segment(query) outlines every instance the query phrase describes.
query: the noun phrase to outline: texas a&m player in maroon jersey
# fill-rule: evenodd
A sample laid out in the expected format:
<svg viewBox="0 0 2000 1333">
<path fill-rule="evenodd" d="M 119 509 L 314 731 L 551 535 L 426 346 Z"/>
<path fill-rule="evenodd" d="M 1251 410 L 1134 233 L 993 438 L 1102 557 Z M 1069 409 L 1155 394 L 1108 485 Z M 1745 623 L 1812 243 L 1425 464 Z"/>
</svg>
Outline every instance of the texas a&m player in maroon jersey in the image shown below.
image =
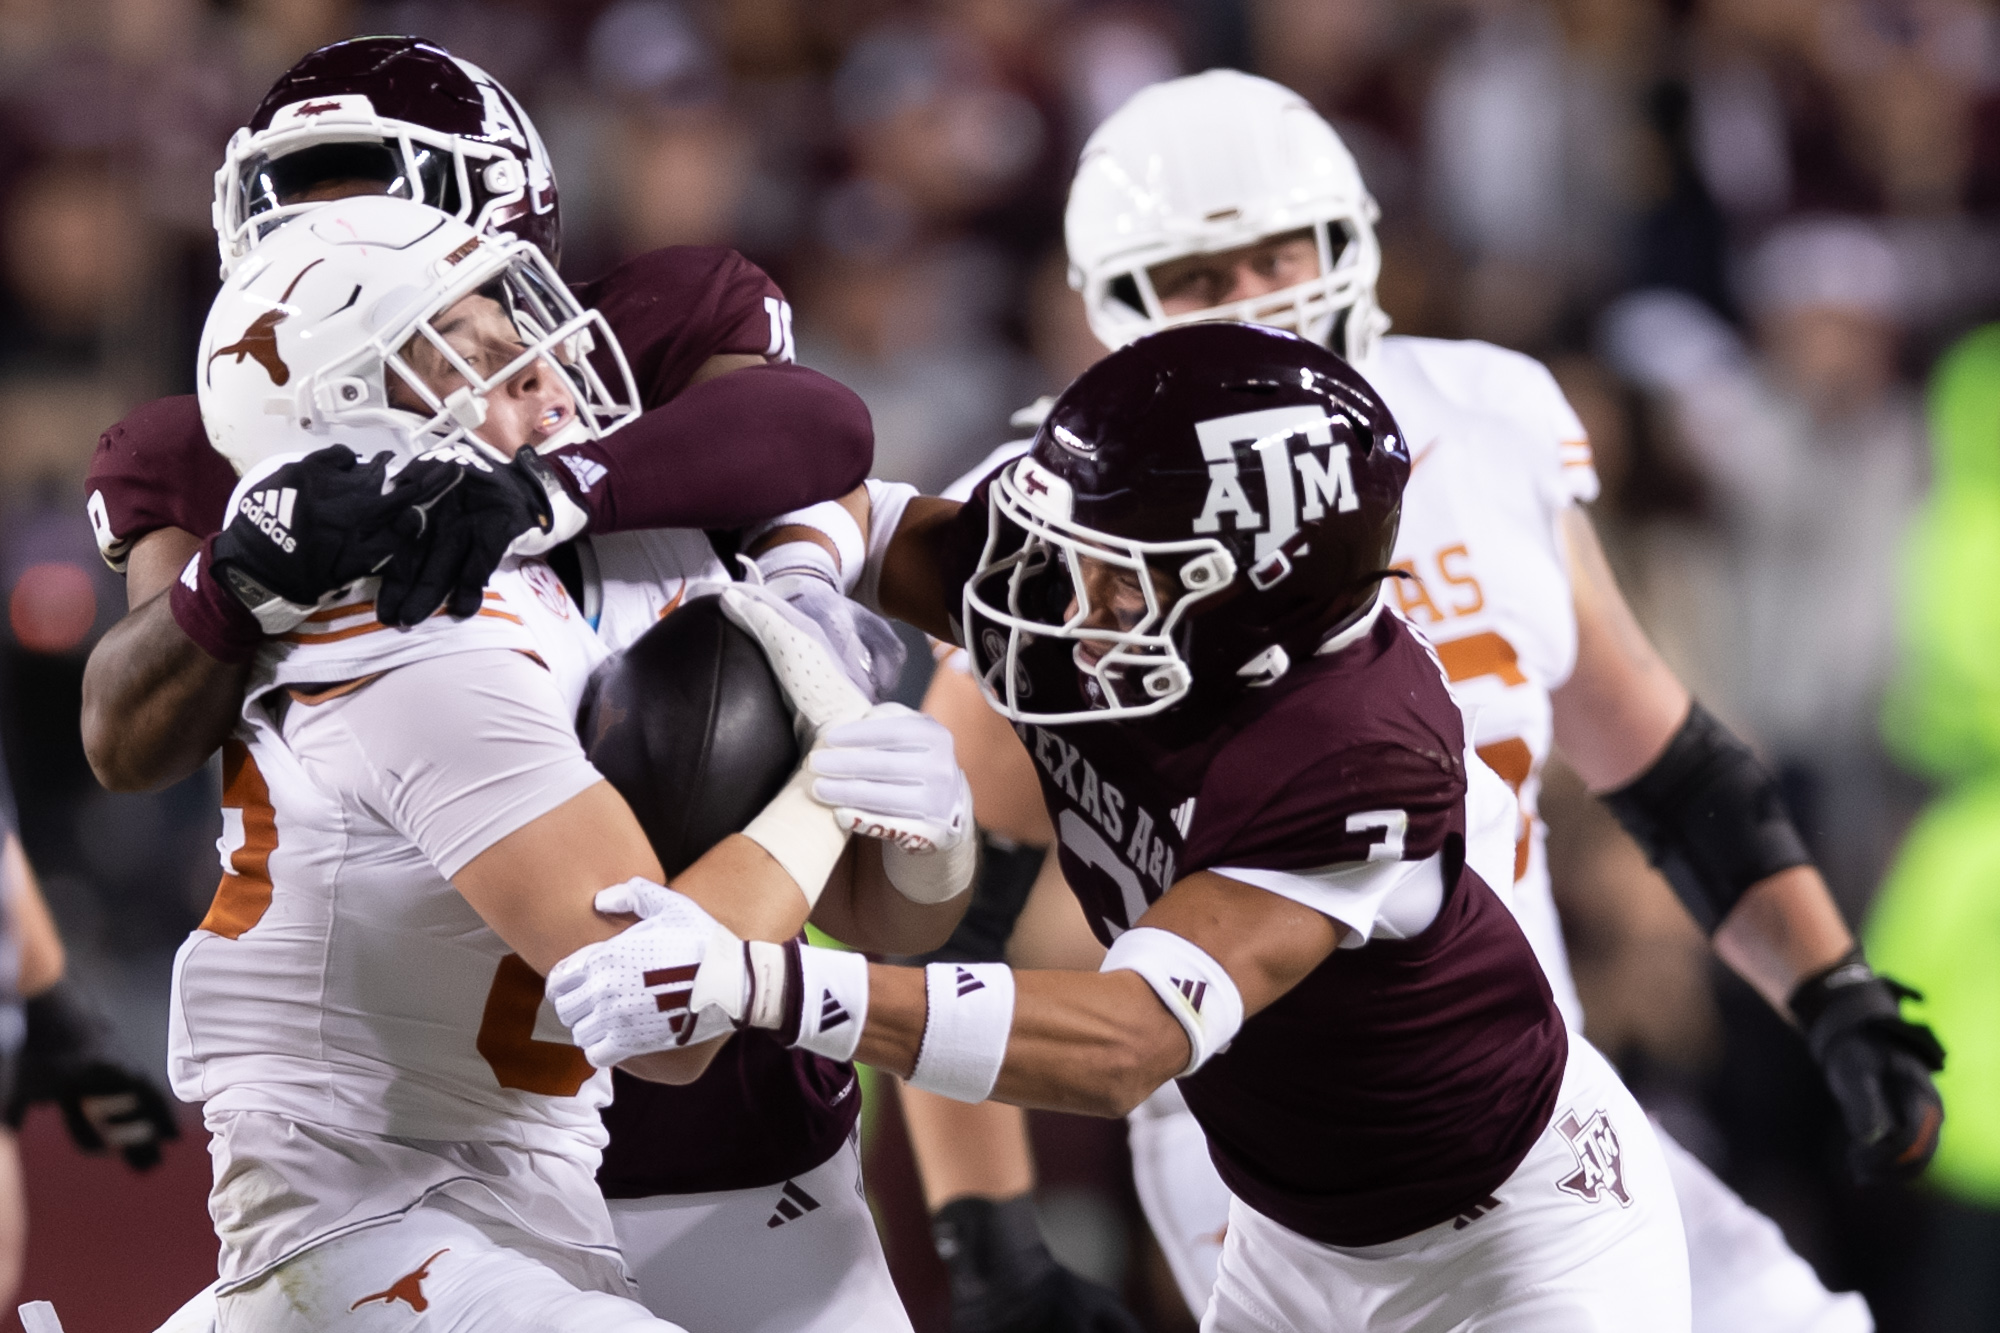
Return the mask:
<svg viewBox="0 0 2000 1333">
<path fill-rule="evenodd" d="M 1015 972 L 1000 963 L 890 968 L 820 949 L 732 942 L 649 918 L 615 951 L 589 945 L 550 970 L 550 996 L 593 1062 L 606 1065 L 657 1045 L 663 996 L 646 971 L 698 964 L 691 1038 L 746 1023 L 827 1055 L 856 1055 L 943 1095 L 1118 1116 L 1177 1077 L 1236 1201 L 1206 1330 L 1687 1330 L 1690 1318 L 1685 1246 L 1662 1155 L 1646 1119 L 1599 1054 L 1568 1036 L 1533 951 L 1468 846 L 1510 826 L 1504 791 L 1468 752 L 1464 723 L 1433 653 L 1382 600 L 1410 454 L 1387 408 L 1345 360 L 1287 333 L 1202 323 L 1139 340 L 1088 370 L 1057 402 L 1029 453 L 988 478 L 966 506 L 917 500 L 905 511 L 880 572 L 883 605 L 966 646 L 990 702 L 1016 724 L 1035 760 L 1066 877 L 1108 953 L 1101 973 Z"/>
<path fill-rule="evenodd" d="M 764 1041 L 733 1043 L 710 1078 L 683 1090 L 620 1077 L 601 1179 L 646 1298 L 663 1314 L 714 1329 L 906 1327 L 865 1206 L 856 1197 L 851 1142 L 860 1104 L 852 1066 Z M 675 247 L 646 254 L 577 289 L 578 300 L 603 312 L 624 350 L 647 411 L 606 440 L 572 445 L 550 455 L 570 499 L 599 531 L 673 527 L 730 530 L 851 491 L 865 475 L 873 452 L 867 411 L 844 386 L 792 363 L 789 305 L 758 267 L 728 249 Z M 361 193 L 402 192 L 397 178 L 421 181 L 424 200 L 472 223 L 522 235 L 553 256 L 559 243 L 554 176 L 530 122 L 508 93 L 475 67 L 415 38 L 383 37 L 340 42 L 306 56 L 274 86 L 219 173 L 217 215 L 225 267 L 257 262 L 255 244 L 306 206 Z M 126 572 L 131 613 L 94 650 L 86 680 L 84 739 L 96 772 L 112 788 L 154 787 L 205 762 L 233 725 L 262 627 L 226 587 L 178 583 L 194 554 L 213 543 L 237 476 L 209 443 L 193 396 L 149 403 L 106 432 L 89 473 L 89 512 L 106 559 Z M 354 527 L 392 531 L 398 513 L 437 496 L 383 491 L 379 472 L 336 469 L 311 455 L 290 526 L 301 558 L 319 556 L 290 597 L 305 603 L 374 569 L 376 546 L 355 566 L 324 556 Z M 446 580 L 414 594 L 425 616 L 461 577 L 481 586 L 492 567 L 436 540 L 412 550 Z M 496 512 L 429 524 L 424 535 L 473 529 L 521 497 L 490 492 L 494 477 L 530 488 L 540 483 L 512 468 L 467 475 L 454 500 L 485 476 Z M 752 1285 L 714 1261 L 706 1232 L 729 1231 L 725 1245 L 764 1275 Z M 707 1125 L 703 1152 L 666 1151 L 692 1122 Z M 550 555 L 569 583 L 583 581 L 578 559 Z M 655 1287 L 650 1270 L 674 1272 L 670 1289 Z"/>
</svg>

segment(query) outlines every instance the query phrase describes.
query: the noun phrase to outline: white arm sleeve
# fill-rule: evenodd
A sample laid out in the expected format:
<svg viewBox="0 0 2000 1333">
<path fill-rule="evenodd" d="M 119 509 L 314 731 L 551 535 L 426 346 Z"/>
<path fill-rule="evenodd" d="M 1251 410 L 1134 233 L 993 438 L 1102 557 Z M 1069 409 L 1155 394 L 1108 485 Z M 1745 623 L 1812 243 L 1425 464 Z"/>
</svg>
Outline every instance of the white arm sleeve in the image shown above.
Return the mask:
<svg viewBox="0 0 2000 1333">
<path fill-rule="evenodd" d="M 847 589 L 854 600 L 879 613 L 881 609 L 879 599 L 882 567 L 891 543 L 909 503 L 920 494 L 913 485 L 870 478 L 866 483 L 871 502 L 871 520 L 864 561 L 859 579 Z"/>
<path fill-rule="evenodd" d="M 1390 860 L 1346 863 L 1305 871 L 1218 867 L 1212 872 L 1292 900 L 1342 924 L 1350 932 L 1341 939 L 1340 948 L 1357 948 L 1374 938 L 1401 939 L 1416 935 L 1434 920 L 1443 902 L 1442 852 L 1418 861 Z"/>
<path fill-rule="evenodd" d="M 395 669 L 353 693 L 317 705 L 293 704 L 285 717 L 285 739 L 305 770 L 321 787 L 371 812 L 415 844 L 448 879 L 490 846 L 603 780 L 585 757 L 551 673 L 519 651 L 482 649 L 433 658 Z"/>
</svg>

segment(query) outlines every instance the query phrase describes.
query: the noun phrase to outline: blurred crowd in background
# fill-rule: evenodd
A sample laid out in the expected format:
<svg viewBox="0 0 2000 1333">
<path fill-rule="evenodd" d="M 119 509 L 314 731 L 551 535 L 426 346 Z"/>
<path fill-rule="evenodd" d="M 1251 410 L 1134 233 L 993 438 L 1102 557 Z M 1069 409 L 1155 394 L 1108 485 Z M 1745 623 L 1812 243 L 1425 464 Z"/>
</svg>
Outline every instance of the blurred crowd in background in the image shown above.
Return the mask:
<svg viewBox="0 0 2000 1333">
<path fill-rule="evenodd" d="M 2000 309 L 2000 11 L 1973 0 L 470 0 L 0 0 L 0 584 L 7 606 L 0 728 L 19 788 L 25 834 L 81 973 L 117 1009 L 132 1058 L 162 1064 L 167 961 L 213 890 L 214 780 L 204 777 L 153 797 L 105 794 L 84 765 L 75 721 L 83 656 L 125 607 L 121 582 L 97 561 L 79 483 L 99 432 L 140 400 L 192 388 L 194 345 L 217 275 L 208 203 L 223 144 L 277 74 L 312 46 L 359 32 L 421 33 L 483 66 L 523 98 L 549 144 L 561 189 L 567 275 L 586 279 L 625 256 L 667 244 L 733 245 L 767 268 L 795 302 L 798 358 L 856 388 L 875 415 L 878 473 L 939 488 L 1009 436 L 1011 413 L 1061 386 L 1101 353 L 1067 284 L 1060 223 L 1069 175 L 1090 129 L 1144 84 L 1220 64 L 1265 74 L 1308 96 L 1345 136 L 1382 208 L 1382 302 L 1399 333 L 1489 339 L 1548 360 L 1591 433 L 1606 491 L 1594 514 L 1641 619 L 1698 694 L 1770 758 L 1846 912 L 1861 922 L 1928 787 L 1881 725 L 1912 575 L 1900 558 L 1933 483 L 1922 385 L 1944 348 Z M 1922 1327 L 1921 1197 L 1860 1194 L 1840 1184 L 1830 1111 L 1795 1036 L 1712 965 L 1703 939 L 1657 882 L 1637 915 L 1623 907 L 1645 863 L 1573 780 L 1555 774 L 1547 798 L 1560 897 L 1596 1039 L 1670 1128 L 1783 1226 L 1834 1287 L 1863 1286 L 1886 1329 Z M 1121 1181 L 1116 1127 L 1047 1124 L 1048 1224 L 1073 1260 L 1137 1290 L 1159 1275 Z M 1140 1296 L 1166 1329 L 1173 1304 Z"/>
</svg>

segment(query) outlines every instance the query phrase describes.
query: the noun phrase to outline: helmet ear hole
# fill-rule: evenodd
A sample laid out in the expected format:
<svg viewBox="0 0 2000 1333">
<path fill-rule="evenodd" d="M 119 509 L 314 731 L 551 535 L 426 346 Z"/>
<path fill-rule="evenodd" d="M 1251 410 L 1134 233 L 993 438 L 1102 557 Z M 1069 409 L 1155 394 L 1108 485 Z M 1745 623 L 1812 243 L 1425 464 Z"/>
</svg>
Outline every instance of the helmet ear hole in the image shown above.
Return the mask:
<svg viewBox="0 0 2000 1333">
<path fill-rule="evenodd" d="M 482 174 L 482 182 L 487 190 L 495 195 L 507 195 L 521 189 L 525 182 L 525 170 L 517 160 L 511 157 L 503 157 L 495 160 L 487 165 Z"/>
<path fill-rule="evenodd" d="M 1149 698 L 1156 700 L 1167 698 L 1187 691 L 1191 684 L 1191 676 L 1186 666 L 1177 662 L 1157 667 L 1147 672 L 1142 681 L 1142 687 Z"/>
</svg>

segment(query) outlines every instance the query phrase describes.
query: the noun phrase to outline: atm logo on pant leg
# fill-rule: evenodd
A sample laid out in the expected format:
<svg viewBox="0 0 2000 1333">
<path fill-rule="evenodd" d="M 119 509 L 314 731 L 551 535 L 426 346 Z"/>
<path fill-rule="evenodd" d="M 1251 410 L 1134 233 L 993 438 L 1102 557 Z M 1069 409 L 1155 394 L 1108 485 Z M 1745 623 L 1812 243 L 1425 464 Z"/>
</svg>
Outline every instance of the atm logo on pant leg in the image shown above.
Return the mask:
<svg viewBox="0 0 2000 1333">
<path fill-rule="evenodd" d="M 1574 1112 L 1565 1112 L 1556 1125 L 1577 1158 L 1577 1171 L 1558 1181 L 1557 1187 L 1589 1203 L 1595 1203 L 1607 1196 L 1615 1198 L 1621 1207 L 1628 1207 L 1632 1199 L 1622 1178 L 1622 1150 L 1615 1129 L 1601 1108 L 1580 1122 Z"/>
</svg>

